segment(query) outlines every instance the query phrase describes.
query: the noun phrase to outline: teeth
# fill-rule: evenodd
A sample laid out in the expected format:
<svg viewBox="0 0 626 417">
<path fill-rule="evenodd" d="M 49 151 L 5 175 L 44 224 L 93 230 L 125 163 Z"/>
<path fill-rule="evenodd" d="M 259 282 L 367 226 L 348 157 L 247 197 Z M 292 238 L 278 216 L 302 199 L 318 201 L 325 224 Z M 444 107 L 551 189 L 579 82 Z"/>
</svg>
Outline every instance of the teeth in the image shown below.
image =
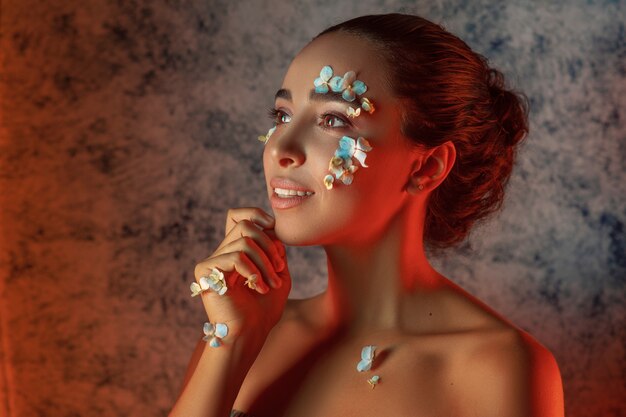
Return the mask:
<svg viewBox="0 0 626 417">
<path fill-rule="evenodd" d="M 308 192 L 284 189 L 279 188 L 275 188 L 274 190 L 276 194 L 282 197 L 287 197 L 295 195 L 302 196 L 308 196 L 313 194 L 312 192 Z"/>
</svg>

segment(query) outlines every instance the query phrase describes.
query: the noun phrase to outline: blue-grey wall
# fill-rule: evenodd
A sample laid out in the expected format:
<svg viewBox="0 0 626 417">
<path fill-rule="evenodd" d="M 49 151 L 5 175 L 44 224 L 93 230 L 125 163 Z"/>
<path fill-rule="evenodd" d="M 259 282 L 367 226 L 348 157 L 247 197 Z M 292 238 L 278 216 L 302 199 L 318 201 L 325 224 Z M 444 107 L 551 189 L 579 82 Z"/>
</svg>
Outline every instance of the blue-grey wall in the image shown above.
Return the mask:
<svg viewBox="0 0 626 417">
<path fill-rule="evenodd" d="M 624 1 L 501 2 L 497 1 L 216 1 L 66 1 L 53 5 L 31 0 L 2 1 L 2 122 L 0 126 L 1 277 L 0 284 L 0 413 L 12 416 L 58 415 L 165 415 L 176 397 L 190 353 L 206 317 L 199 300 L 188 297 L 194 264 L 211 253 L 222 238 L 227 208 L 254 205 L 269 211 L 262 168 L 262 146 L 256 138 L 272 125 L 264 114 L 292 58 L 315 34 L 332 24 L 358 15 L 399 11 L 417 14 L 444 25 L 505 73 L 510 86 L 525 92 L 531 100 L 530 133 L 510 182 L 503 211 L 490 222 L 476 228 L 465 246 L 431 262 L 442 272 L 534 336 L 556 355 L 564 381 L 567 416 L 576 417 L 624 415 L 625 352 L 626 202 L 624 162 L 626 158 Z M 320 248 L 291 247 L 287 250 L 294 283 L 292 298 L 308 297 L 325 289 L 325 259 Z"/>
</svg>

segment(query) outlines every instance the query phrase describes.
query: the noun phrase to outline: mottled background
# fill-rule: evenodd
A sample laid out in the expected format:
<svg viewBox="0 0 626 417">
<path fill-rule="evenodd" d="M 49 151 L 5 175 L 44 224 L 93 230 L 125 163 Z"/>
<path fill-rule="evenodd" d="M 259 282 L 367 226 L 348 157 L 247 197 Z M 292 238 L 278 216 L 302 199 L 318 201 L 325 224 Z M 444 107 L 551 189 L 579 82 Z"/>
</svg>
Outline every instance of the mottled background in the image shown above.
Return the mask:
<svg viewBox="0 0 626 417">
<path fill-rule="evenodd" d="M 166 415 L 175 399 L 190 355 L 206 316 L 199 301 L 188 296 L 195 263 L 212 252 L 223 236 L 225 213 L 229 207 L 259 206 L 269 211 L 262 166 L 262 145 L 255 139 L 272 125 L 264 114 L 292 58 L 314 35 L 330 25 L 357 15 L 398 11 L 414 13 L 444 25 L 505 73 L 509 84 L 525 92 L 531 100 L 531 132 L 512 177 L 502 213 L 490 222 L 476 228 L 464 246 L 432 261 L 438 269 L 537 338 L 554 353 L 563 375 L 567 415 L 574 417 L 618 416 L 626 413 L 623 397 L 626 378 L 624 285 L 626 273 L 625 123 L 625 2 L 595 0 L 521 3 L 493 1 L 267 1 L 123 0 L 63 1 L 3 0 L 1 13 L 2 113 L 0 152 L 1 233 L 0 278 L 0 416 Z M 325 290 L 325 259 L 320 248 L 289 247 L 288 256 L 295 282 L 290 298 L 305 298 Z"/>
</svg>

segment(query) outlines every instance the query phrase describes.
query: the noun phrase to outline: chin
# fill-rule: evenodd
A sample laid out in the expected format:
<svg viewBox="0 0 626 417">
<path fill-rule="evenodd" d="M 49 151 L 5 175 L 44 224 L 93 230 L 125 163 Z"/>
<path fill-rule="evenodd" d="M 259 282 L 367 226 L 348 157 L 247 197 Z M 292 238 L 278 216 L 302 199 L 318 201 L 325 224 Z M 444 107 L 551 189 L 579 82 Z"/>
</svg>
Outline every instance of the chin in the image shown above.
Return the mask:
<svg viewBox="0 0 626 417">
<path fill-rule="evenodd" d="M 327 219 L 321 220 L 317 218 L 309 218 L 303 221 L 299 219 L 296 223 L 293 219 L 281 218 L 280 214 L 275 217 L 276 221 L 274 231 L 276 237 L 286 245 L 293 246 L 317 246 L 328 245 L 350 240 L 350 234 L 347 227 L 348 221 L 342 221 L 338 218 L 334 218 L 335 221 L 331 222 Z"/>
<path fill-rule="evenodd" d="M 321 241 L 319 233 L 315 233 L 315 227 L 313 227 L 309 224 L 305 226 L 289 224 L 281 219 L 277 215 L 274 231 L 275 235 L 283 244 L 291 246 L 312 246 L 319 245 Z"/>
</svg>

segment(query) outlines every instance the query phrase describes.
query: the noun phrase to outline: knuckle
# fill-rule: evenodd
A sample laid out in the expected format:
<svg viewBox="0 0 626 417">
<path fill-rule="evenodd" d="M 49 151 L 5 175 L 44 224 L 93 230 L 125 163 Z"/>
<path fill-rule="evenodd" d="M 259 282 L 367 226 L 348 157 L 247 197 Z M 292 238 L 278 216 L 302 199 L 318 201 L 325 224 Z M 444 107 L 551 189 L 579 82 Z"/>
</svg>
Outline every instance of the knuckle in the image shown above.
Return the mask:
<svg viewBox="0 0 626 417">
<path fill-rule="evenodd" d="M 250 219 L 246 218 L 247 219 L 243 219 L 237 224 L 241 225 L 240 227 L 245 230 L 251 232 L 255 227 Z"/>
</svg>

